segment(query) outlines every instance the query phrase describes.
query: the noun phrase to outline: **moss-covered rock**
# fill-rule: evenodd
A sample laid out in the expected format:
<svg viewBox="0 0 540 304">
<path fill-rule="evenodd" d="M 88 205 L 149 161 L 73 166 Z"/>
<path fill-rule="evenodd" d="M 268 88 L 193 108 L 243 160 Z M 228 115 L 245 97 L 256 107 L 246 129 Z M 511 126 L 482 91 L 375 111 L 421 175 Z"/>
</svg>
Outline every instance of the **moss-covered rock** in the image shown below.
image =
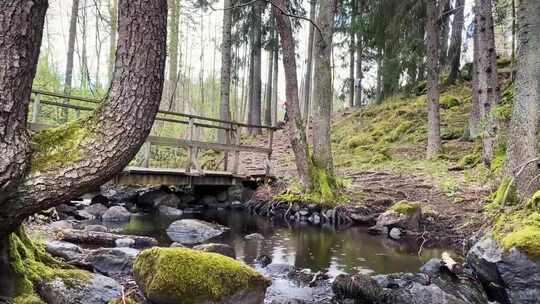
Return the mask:
<svg viewBox="0 0 540 304">
<path fill-rule="evenodd" d="M 421 205 L 418 203 L 411 202 L 405 201 L 401 201 L 391 206 L 390 210 L 400 214 L 411 214 L 417 212 L 421 210 Z"/>
<path fill-rule="evenodd" d="M 451 109 L 451 108 L 459 106 L 461 103 L 460 99 L 454 96 L 450 95 L 442 95 L 440 99 L 440 105 L 442 109 Z"/>
<path fill-rule="evenodd" d="M 251 304 L 262 303 L 265 293 L 270 281 L 248 266 L 231 258 L 213 253 L 207 253 L 186 248 L 161 248 L 156 247 L 143 251 L 137 258 L 134 265 L 134 277 L 148 299 L 158 304 L 172 304 L 181 303 L 185 304 L 208 303 L 240 303 Z"/>
</svg>

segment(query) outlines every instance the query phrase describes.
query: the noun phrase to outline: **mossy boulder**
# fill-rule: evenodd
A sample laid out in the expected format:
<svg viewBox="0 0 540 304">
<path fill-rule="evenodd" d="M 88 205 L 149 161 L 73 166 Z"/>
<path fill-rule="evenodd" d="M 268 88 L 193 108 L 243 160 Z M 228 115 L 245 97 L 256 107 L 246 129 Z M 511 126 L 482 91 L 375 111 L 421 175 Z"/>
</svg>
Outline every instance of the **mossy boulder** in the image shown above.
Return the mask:
<svg viewBox="0 0 540 304">
<path fill-rule="evenodd" d="M 266 290 L 270 284 L 270 280 L 266 278 L 245 264 L 225 256 L 213 253 L 208 253 L 186 248 L 161 248 L 155 247 L 144 251 L 136 259 L 133 271 L 136 282 L 149 300 L 157 304 L 196 304 L 200 303 L 211 304 L 231 304 L 235 303 L 256 304 L 263 302 Z"/>
<path fill-rule="evenodd" d="M 420 221 L 422 216 L 422 210 L 420 204 L 411 202 L 404 201 L 400 201 L 379 216 L 377 220 L 376 227 L 385 227 L 389 231 L 395 227 L 404 229 L 414 231 L 418 230 Z"/>
<path fill-rule="evenodd" d="M 454 96 L 450 95 L 442 95 L 440 99 L 440 105 L 442 109 L 448 109 L 459 106 L 462 103 L 460 99 Z"/>
</svg>

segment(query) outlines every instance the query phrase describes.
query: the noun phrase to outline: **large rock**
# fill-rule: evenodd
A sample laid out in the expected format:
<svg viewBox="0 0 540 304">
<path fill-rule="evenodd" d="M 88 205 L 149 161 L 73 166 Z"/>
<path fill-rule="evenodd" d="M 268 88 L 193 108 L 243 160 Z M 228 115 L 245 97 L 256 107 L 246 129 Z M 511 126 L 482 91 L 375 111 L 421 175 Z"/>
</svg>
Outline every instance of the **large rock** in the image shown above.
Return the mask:
<svg viewBox="0 0 540 304">
<path fill-rule="evenodd" d="M 467 262 L 474 271 L 478 278 L 486 288 L 489 294 L 502 303 L 517 303 L 522 304 L 537 303 L 540 298 L 540 263 L 533 261 L 517 249 L 513 248 L 507 251 L 503 251 L 499 246 L 497 242 L 491 238 L 487 237 L 476 243 L 469 251 L 467 257 Z"/>
<path fill-rule="evenodd" d="M 337 299 L 342 300 L 350 299 L 363 304 L 375 304 L 380 302 L 384 298 L 383 289 L 374 279 L 366 275 L 345 275 L 343 274 L 336 277 L 332 285 L 332 289 Z"/>
<path fill-rule="evenodd" d="M 137 188 L 117 186 L 107 188 L 102 186 L 101 195 L 107 198 L 110 202 L 114 204 L 125 203 L 131 202 L 132 204 L 137 198 L 139 189 Z"/>
<path fill-rule="evenodd" d="M 122 296 L 122 287 L 119 283 L 112 279 L 103 275 L 88 273 L 89 278 L 71 279 L 63 279 L 57 278 L 47 282 L 38 285 L 38 293 L 45 302 L 49 304 L 106 304 L 113 300 Z"/>
<path fill-rule="evenodd" d="M 403 201 L 397 203 L 388 210 L 383 213 L 378 217 L 377 221 L 376 226 L 381 227 L 385 227 L 389 229 L 396 227 L 408 230 L 414 231 L 418 230 L 420 222 L 422 215 L 422 211 L 420 205 L 416 203 L 411 203 Z"/>
<path fill-rule="evenodd" d="M 114 207 L 109 208 L 103 215 L 102 217 L 103 221 L 116 222 L 128 222 L 131 216 L 130 212 L 124 207 L 120 206 L 112 206 Z"/>
<path fill-rule="evenodd" d="M 173 207 L 165 206 L 159 206 L 158 208 L 158 212 L 160 216 L 169 217 L 179 217 L 183 215 L 183 211 Z"/>
<path fill-rule="evenodd" d="M 188 303 L 197 304 L 208 304 L 212 303 L 227 304 L 258 304 L 263 303 L 266 290 L 270 284 L 270 281 L 245 264 L 230 258 L 214 253 L 207 253 L 186 248 L 160 248 L 156 247 L 144 251 L 138 256 L 134 265 L 134 278 L 146 297 L 152 302 L 158 304 Z"/>
<path fill-rule="evenodd" d="M 138 207 L 144 210 L 151 210 L 156 208 L 160 206 L 166 206 L 176 208 L 178 208 L 181 203 L 181 201 L 179 197 L 172 193 L 167 192 L 161 189 L 155 189 L 148 191 L 138 197 L 136 203 Z"/>
<path fill-rule="evenodd" d="M 224 226 L 193 219 L 184 219 L 173 222 L 166 230 L 167 234 L 172 241 L 187 245 L 198 244 L 221 235 L 230 229 Z"/>
<path fill-rule="evenodd" d="M 100 249 L 92 250 L 85 259 L 86 262 L 92 266 L 98 272 L 106 275 L 125 274 L 131 273 L 133 263 L 139 251 L 132 248 L 102 248 Z"/>
<path fill-rule="evenodd" d="M 82 255 L 83 251 L 80 247 L 74 244 L 68 242 L 58 241 L 46 241 L 45 244 L 45 248 L 47 252 L 56 257 L 62 258 L 68 261 L 71 260 L 78 259 Z"/>
<path fill-rule="evenodd" d="M 84 211 L 85 211 L 90 214 L 96 218 L 101 218 L 108 210 L 108 208 L 104 205 L 100 203 L 95 203 L 85 208 Z"/>
<path fill-rule="evenodd" d="M 234 249 L 230 245 L 214 243 L 208 243 L 210 244 L 206 244 L 195 246 L 194 245 L 193 249 L 202 251 L 207 252 L 217 253 L 234 259 L 236 258 L 236 254 Z"/>
</svg>

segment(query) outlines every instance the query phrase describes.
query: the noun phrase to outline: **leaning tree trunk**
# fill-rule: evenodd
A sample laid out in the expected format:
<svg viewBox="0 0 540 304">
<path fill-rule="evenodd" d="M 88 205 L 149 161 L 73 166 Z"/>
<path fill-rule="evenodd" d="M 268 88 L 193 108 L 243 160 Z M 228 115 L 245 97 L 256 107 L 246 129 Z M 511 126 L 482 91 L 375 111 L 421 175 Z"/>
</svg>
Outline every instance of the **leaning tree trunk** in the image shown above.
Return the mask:
<svg viewBox="0 0 540 304">
<path fill-rule="evenodd" d="M 227 9 L 232 6 L 232 0 L 225 0 L 224 5 L 222 34 L 221 57 L 221 74 L 220 97 L 220 119 L 228 121 L 230 120 L 230 93 L 231 71 L 232 55 L 231 57 L 232 43 L 231 31 L 232 23 L 232 9 Z M 226 143 L 226 134 L 224 130 L 220 130 L 218 134 L 218 139 L 220 143 Z"/>
<path fill-rule="evenodd" d="M 454 84 L 456 80 L 459 76 L 461 59 L 462 34 L 464 26 L 464 0 L 456 0 L 455 5 L 455 10 L 453 22 L 452 27 L 451 42 L 448 57 L 449 62 L 450 66 L 450 73 L 448 79 L 448 84 Z"/>
<path fill-rule="evenodd" d="M 499 103 L 500 97 L 500 90 L 497 77 L 496 55 L 492 9 L 492 4 L 491 0 L 475 0 L 477 12 L 476 17 L 476 21 L 478 40 L 478 58 L 476 71 L 478 74 L 478 95 L 480 107 L 480 112 L 484 127 L 482 131 L 482 142 L 483 146 L 482 155 L 482 160 L 486 166 L 490 164 L 494 149 L 497 129 L 496 122 L 492 109 Z"/>
<path fill-rule="evenodd" d="M 103 184 L 120 172 L 131 160 L 143 144 L 151 129 L 160 103 L 163 86 L 166 51 L 166 28 L 167 4 L 165 0 L 154 1 L 136 0 L 119 0 L 119 35 L 115 74 L 108 96 L 91 116 L 54 129 L 38 132 L 32 138 L 32 158 L 26 161 L 32 166 L 14 192 L 9 195 L 0 208 L 0 240 L 16 229 L 26 217 L 42 210 L 50 208 L 79 196 Z M 19 90 L 12 103 L 25 110 L 19 113 L 16 121 L 25 122 L 31 79 L 25 72 L 34 72 L 41 39 L 42 18 L 46 5 L 46 1 L 37 1 L 42 4 L 31 11 L 34 15 L 32 19 L 27 17 L 28 10 L 16 10 L 16 14 L 6 15 L 13 21 L 3 18 L 7 24 L 18 24 L 18 26 L 1 26 L 8 36 L 2 35 L 2 39 L 14 47 L 11 51 L 14 57 L 18 52 L 32 56 L 20 56 L 20 63 L 12 71 L 20 70 L 18 74 L 30 79 L 21 87 L 21 81 L 3 77 L 0 82 L 0 86 Z M 8 128 L 13 129 L 6 118 L 11 118 L 2 111 L 2 129 Z M 26 133 L 24 122 L 20 130 Z M 0 14 L 6 17 L 4 8 Z M 6 142 L 11 146 L 17 142 Z M 23 37 L 29 39 L 13 39 Z M 34 43 L 19 43 L 28 41 Z"/>
<path fill-rule="evenodd" d="M 317 178 L 317 186 L 323 195 L 323 200 L 328 201 L 333 195 L 328 188 L 334 188 L 334 170 L 331 145 L 331 116 L 333 97 L 332 68 L 331 61 L 333 45 L 334 20 L 337 9 L 337 0 L 330 0 L 326 1 L 321 1 L 317 21 L 320 31 L 315 36 L 314 53 L 315 57 L 314 70 L 314 113 L 312 122 L 313 128 L 313 151 L 312 155 L 313 171 Z"/>
<path fill-rule="evenodd" d="M 312 183 L 308 155 L 308 148 L 307 139 L 300 111 L 300 107 L 298 93 L 298 85 L 296 65 L 295 41 L 292 32 L 291 20 L 281 12 L 286 11 L 285 0 L 276 0 L 276 4 L 282 9 L 273 8 L 273 12 L 276 19 L 277 29 L 279 33 L 283 54 L 283 63 L 285 71 L 286 92 L 287 100 L 287 111 L 289 118 L 286 124 L 286 131 L 288 134 L 295 157 L 298 174 L 304 188 L 311 189 Z"/>
<path fill-rule="evenodd" d="M 31 152 L 28 132 L 26 128 L 27 114 L 33 79 L 35 75 L 41 43 L 43 27 L 48 4 L 46 0 L 25 1 L 21 0 L 0 2 L 0 93 L 0 160 L 0 206 L 5 206 L 7 197 L 11 195 L 28 170 Z"/>
<path fill-rule="evenodd" d="M 507 153 L 506 176 L 510 178 L 516 177 L 515 182 L 520 199 L 528 198 L 540 188 L 538 161 L 539 154 L 538 141 L 540 106 L 540 34 L 540 3 L 536 0 L 520 0 L 518 11 L 518 37 L 517 70 L 515 86 L 516 93 L 514 99 L 512 117 L 510 125 Z M 521 175 L 515 176 L 522 167 Z"/>
<path fill-rule="evenodd" d="M 426 34 L 427 32 L 426 45 L 427 58 L 426 60 L 428 72 L 427 82 L 428 92 L 427 98 L 428 108 L 428 131 L 427 158 L 430 159 L 436 157 L 441 150 L 440 125 L 439 100 L 439 54 L 439 38 L 438 15 L 437 5 L 431 1 L 428 1 L 427 6 L 427 17 Z"/>
</svg>

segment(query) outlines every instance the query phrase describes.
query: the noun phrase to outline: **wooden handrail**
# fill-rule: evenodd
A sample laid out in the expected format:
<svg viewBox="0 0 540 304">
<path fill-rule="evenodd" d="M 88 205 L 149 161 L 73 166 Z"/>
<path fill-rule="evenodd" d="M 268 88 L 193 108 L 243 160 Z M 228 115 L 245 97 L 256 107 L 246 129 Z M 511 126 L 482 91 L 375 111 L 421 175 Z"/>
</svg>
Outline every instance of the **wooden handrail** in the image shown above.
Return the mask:
<svg viewBox="0 0 540 304">
<path fill-rule="evenodd" d="M 249 128 L 257 128 L 273 130 L 277 130 L 278 128 L 271 126 L 248 124 L 243 123 L 212 118 L 189 114 L 170 111 L 158 111 L 158 114 L 177 116 L 181 117 L 214 122 L 224 124 L 234 125 Z M 68 96 L 63 94 L 43 91 L 41 90 L 33 89 L 32 93 L 40 95 L 47 96 L 55 97 L 65 99 L 76 100 L 90 103 L 97 104 L 101 103 L 101 100 L 93 99 L 84 97 L 72 96 Z M 76 106 L 63 103 L 57 103 L 49 101 L 43 101 L 42 99 L 41 103 L 48 104 L 60 107 L 64 107 L 76 109 L 81 106 Z M 82 110 L 92 110 L 92 108 L 86 107 L 79 109 Z"/>
</svg>

